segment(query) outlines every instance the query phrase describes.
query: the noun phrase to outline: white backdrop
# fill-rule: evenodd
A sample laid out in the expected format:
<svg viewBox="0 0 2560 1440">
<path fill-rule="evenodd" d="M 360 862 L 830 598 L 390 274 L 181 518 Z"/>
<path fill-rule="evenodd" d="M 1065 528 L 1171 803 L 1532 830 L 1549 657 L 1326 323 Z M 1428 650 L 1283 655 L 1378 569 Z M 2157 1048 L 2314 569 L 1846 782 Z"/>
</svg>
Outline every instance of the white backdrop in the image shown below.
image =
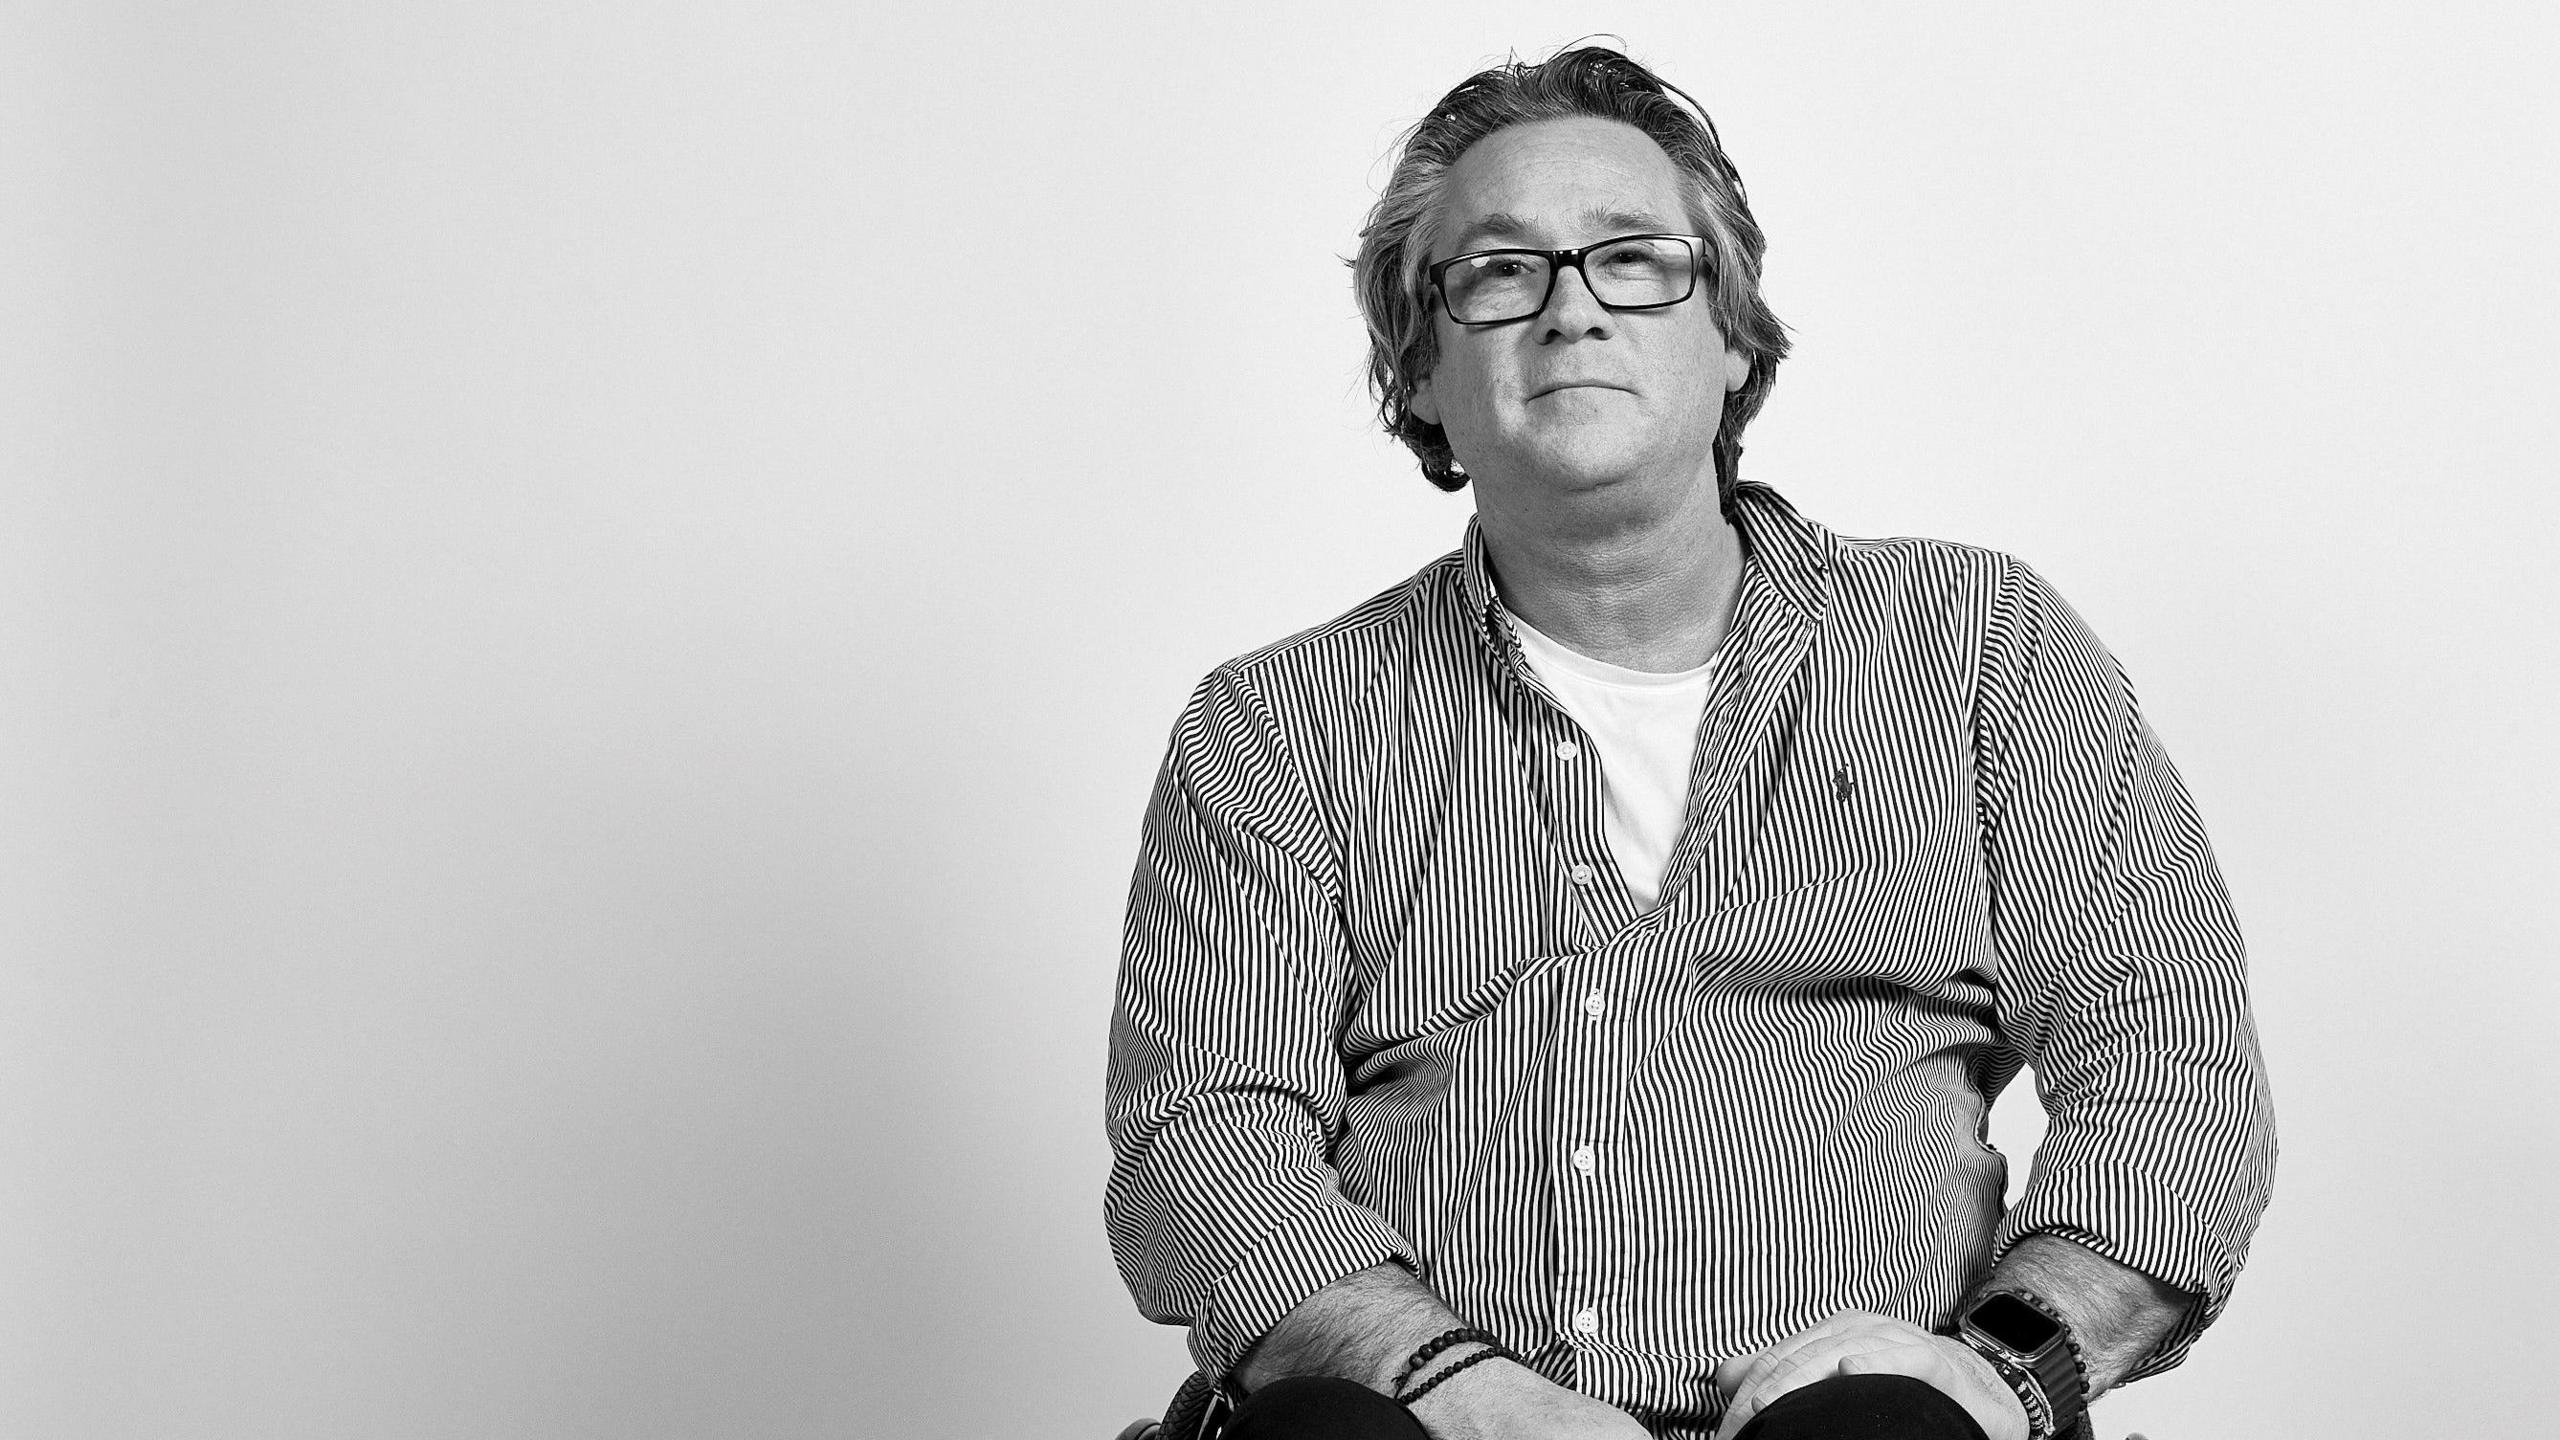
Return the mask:
<svg viewBox="0 0 2560 1440">
<path fill-rule="evenodd" d="M 0 25 L 0 1437 L 1108 1436 L 1180 1378 L 1180 1338 L 1134 1316 L 1101 1237 L 1099 1083 L 1120 900 L 1150 773 L 1187 687 L 1217 660 L 1343 609 L 1457 542 L 1468 501 L 1433 493 L 1368 423 L 1343 256 L 1396 131 L 1483 61 L 1612 30 L 1714 110 L 1773 240 L 1767 288 L 1798 339 L 1744 466 L 1847 533 L 1932 533 L 2015 549 L 2057 582 L 2125 659 L 2208 818 L 2247 926 L 2286 1150 L 2275 1202 L 2231 1312 L 2187 1366 L 2101 1404 L 2107 1437 L 2537 1435 L 2560 1179 L 2553 525 L 2560 343 L 2560 54 L 2543 6 L 1139 5 L 483 4 L 11 5 Z"/>
</svg>

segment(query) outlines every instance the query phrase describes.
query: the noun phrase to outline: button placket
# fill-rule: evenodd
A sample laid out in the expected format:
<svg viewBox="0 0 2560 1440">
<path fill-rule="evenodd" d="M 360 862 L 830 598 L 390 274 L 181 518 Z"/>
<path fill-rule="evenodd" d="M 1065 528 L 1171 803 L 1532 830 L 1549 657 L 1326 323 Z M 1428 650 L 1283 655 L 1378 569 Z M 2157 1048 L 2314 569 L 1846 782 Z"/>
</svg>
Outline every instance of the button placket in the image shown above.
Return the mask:
<svg viewBox="0 0 2560 1440">
<path fill-rule="evenodd" d="M 1597 1312 L 1587 1302 L 1600 1293 L 1611 1270 L 1605 1226 L 1600 1211 L 1602 1196 L 1594 1182 L 1597 1155 L 1588 1136 L 1594 1133 L 1586 1097 L 1570 1093 L 1573 1087 L 1557 1087 L 1550 1095 L 1543 1122 L 1555 1148 L 1559 1179 L 1548 1196 L 1556 1220 L 1557 1266 L 1553 1296 L 1561 1319 L 1584 1337 L 1597 1332 Z M 1606 963 L 1602 952 L 1587 952 L 1578 958 L 1574 974 L 1557 995 L 1557 1065 L 1563 1074 L 1587 1074 L 1606 1066 L 1606 1035 L 1572 1018 L 1587 994 L 1597 992 L 1598 967 Z"/>
<path fill-rule="evenodd" d="M 1623 1099 L 1618 1086 L 1605 1080 L 1593 1087 L 1559 1087 L 1547 1111 L 1546 1126 L 1557 1168 L 1551 1199 L 1557 1219 L 1558 1264 L 1552 1295 L 1558 1317 L 1575 1346 L 1599 1343 L 1602 1304 L 1618 1293 L 1625 1267 L 1623 1197 L 1616 1182 L 1602 1183 L 1599 1145 L 1618 1130 Z M 1618 989 L 1628 957 L 1623 947 L 1603 943 L 1578 956 L 1553 1001 L 1559 1066 L 1567 1072 L 1598 1078 L 1619 1075 L 1624 1070 L 1619 1006 L 1630 998 Z"/>
</svg>

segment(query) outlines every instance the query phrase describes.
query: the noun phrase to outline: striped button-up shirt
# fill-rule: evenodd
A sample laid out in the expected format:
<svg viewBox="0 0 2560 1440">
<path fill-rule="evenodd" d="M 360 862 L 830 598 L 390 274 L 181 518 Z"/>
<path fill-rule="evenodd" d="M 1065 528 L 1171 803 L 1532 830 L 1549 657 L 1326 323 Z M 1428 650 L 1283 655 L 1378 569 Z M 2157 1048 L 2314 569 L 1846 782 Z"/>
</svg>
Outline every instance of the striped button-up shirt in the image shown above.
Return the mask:
<svg viewBox="0 0 2560 1440">
<path fill-rule="evenodd" d="M 2112 659 L 2040 578 L 2006 555 L 1934 541 L 1844 539 L 1800 517 L 1764 486 L 1738 494 L 1745 564 L 1660 904 L 1640 911 L 1612 862 L 1596 750 L 1525 667 L 1473 526 L 1462 549 L 1331 623 L 1219 666 L 1181 714 L 1145 822 L 1110 1040 L 1106 1222 L 1123 1275 L 1149 1318 L 1189 1325 L 1199 1365 L 1220 1375 L 1299 1301 L 1349 1271 L 1396 1260 L 1551 1377 L 1679 1436 L 1705 1433 L 1719 1411 L 1710 1371 L 1839 1310 L 1870 1309 L 1935 1329 L 2020 1235 L 2055 1233 L 2202 1299 L 2138 1374 L 2173 1365 L 2226 1298 L 2268 1193 L 2275 1151 L 2263 1069 L 2245 996 L 2241 941 L 2194 808 Z M 2023 1066 L 2032 1067 L 2050 1124 L 2019 1203 L 2003 1211 L 2006 1162 L 1985 1140 L 1988 1105 Z"/>
</svg>

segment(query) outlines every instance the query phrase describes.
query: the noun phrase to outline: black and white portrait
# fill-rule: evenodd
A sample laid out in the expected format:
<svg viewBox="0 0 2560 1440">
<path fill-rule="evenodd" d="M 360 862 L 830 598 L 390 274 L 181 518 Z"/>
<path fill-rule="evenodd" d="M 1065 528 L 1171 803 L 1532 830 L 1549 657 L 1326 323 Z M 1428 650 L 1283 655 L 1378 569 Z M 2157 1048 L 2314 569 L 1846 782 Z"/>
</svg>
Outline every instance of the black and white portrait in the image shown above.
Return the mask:
<svg viewBox="0 0 2560 1440">
<path fill-rule="evenodd" d="M 1985 1386 L 2015 1378 L 1957 1324 L 2028 1231 L 2158 1289 L 2157 1325 L 2091 1370 L 2103 1440 L 2545 1434 L 2537 1353 L 2560 1193 L 2559 704 L 2560 409 L 2560 23 L 2521 3 L 2467 7 L 887 6 L 18 6 L 0 45 L 0 1438 L 1113 1436 L 1204 1377 L 1378 1367 L 1428 1435 L 1540 1385 L 1658 1436 L 1730 1435 L 1835 1310 Z M 1467 76 L 1594 46 L 1685 92 L 1733 173 L 1588 109 L 1485 123 L 1397 210 L 1409 136 Z M 1354 1270 L 1425 1294 L 1365 1360 L 1282 1322 Z M 1976 1386 L 1965 1423 L 2036 1424 L 2034 1395 Z"/>
</svg>

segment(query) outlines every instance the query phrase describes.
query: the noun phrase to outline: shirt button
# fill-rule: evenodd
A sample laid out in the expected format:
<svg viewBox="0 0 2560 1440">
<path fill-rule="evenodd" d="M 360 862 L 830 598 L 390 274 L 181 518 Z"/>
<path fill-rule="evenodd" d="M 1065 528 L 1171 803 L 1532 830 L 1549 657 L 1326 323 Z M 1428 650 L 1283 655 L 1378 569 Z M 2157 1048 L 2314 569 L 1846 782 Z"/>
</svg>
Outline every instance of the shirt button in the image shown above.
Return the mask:
<svg viewBox="0 0 2560 1440">
<path fill-rule="evenodd" d="M 1596 1169 L 1596 1158 L 1594 1149 L 1591 1145 L 1585 1144 L 1575 1150 L 1572 1156 L 1572 1163 L 1576 1170 L 1586 1177 L 1592 1176 Z"/>
<path fill-rule="evenodd" d="M 1577 743 L 1569 739 L 1560 742 L 1556 745 L 1554 753 L 1559 760 L 1569 762 L 1578 759 L 1581 751 Z"/>
<path fill-rule="evenodd" d="M 1574 885 L 1589 886 L 1595 881 L 1597 872 L 1590 864 L 1576 862 L 1569 872 Z"/>
<path fill-rule="evenodd" d="M 1577 1313 L 1573 1320 L 1574 1328 L 1583 1335 L 1595 1335 L 1599 1327 L 1598 1317 L 1594 1309 L 1586 1308 Z"/>
<path fill-rule="evenodd" d="M 1587 994 L 1582 1003 L 1582 1007 L 1586 1015 L 1594 1019 L 1601 1018 L 1607 1007 L 1607 1001 L 1602 991 L 1595 989 Z"/>
</svg>

